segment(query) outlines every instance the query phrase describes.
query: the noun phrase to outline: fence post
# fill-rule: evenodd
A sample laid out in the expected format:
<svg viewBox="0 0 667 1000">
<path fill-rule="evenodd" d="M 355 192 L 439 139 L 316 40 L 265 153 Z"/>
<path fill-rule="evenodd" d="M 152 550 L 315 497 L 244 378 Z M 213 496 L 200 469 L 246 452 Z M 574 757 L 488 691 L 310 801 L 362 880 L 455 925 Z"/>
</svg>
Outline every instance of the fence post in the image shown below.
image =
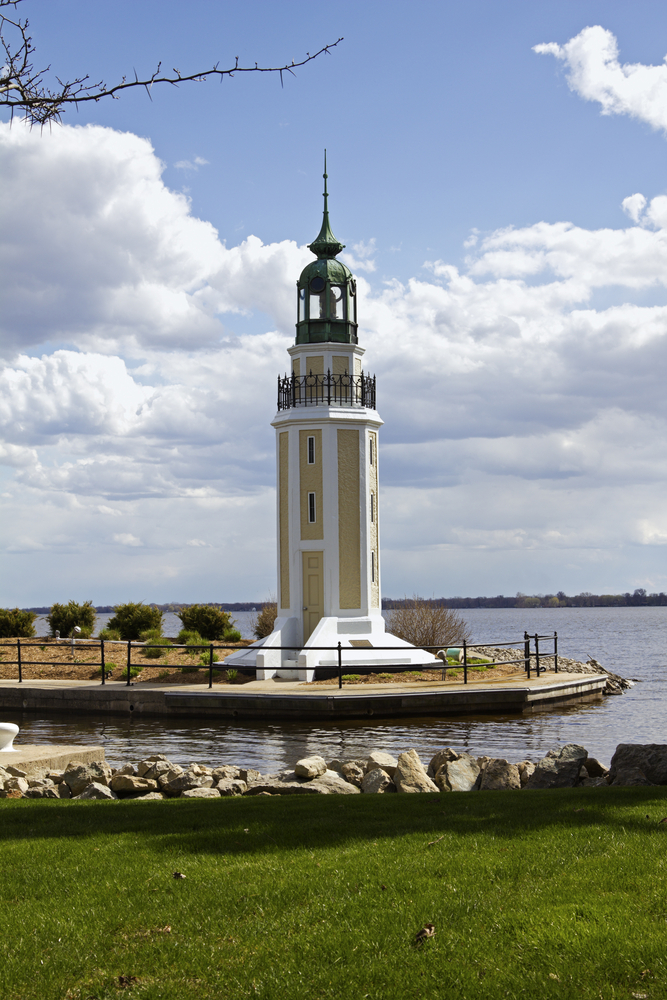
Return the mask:
<svg viewBox="0 0 667 1000">
<path fill-rule="evenodd" d="M 127 649 L 127 677 L 126 686 L 131 686 L 131 640 L 128 640 Z"/>
<path fill-rule="evenodd" d="M 554 659 L 555 673 L 559 672 L 558 671 L 558 638 L 556 630 L 554 633 Z"/>
<path fill-rule="evenodd" d="M 213 679 L 212 675 L 213 671 L 213 658 L 214 652 L 213 645 L 211 642 L 209 649 L 209 682 L 208 686 L 210 690 L 212 687 Z"/>
<path fill-rule="evenodd" d="M 101 668 L 102 680 L 101 682 L 103 686 L 105 683 L 105 663 L 104 644 L 104 640 L 100 640 L 101 652 Z"/>
<path fill-rule="evenodd" d="M 464 684 L 467 684 L 467 644 L 465 638 L 463 641 L 463 654 L 464 676 Z"/>
<path fill-rule="evenodd" d="M 534 637 L 535 643 L 536 667 L 536 675 L 539 679 L 540 673 L 540 665 L 539 642 L 539 635 L 536 633 Z"/>
<path fill-rule="evenodd" d="M 525 630 L 524 635 L 524 654 L 525 670 L 527 675 L 527 679 L 530 680 L 530 638 L 527 632 Z"/>
<path fill-rule="evenodd" d="M 338 643 L 338 673 L 339 689 L 342 689 L 342 645 L 340 640 Z"/>
<path fill-rule="evenodd" d="M 21 650 L 21 646 L 20 639 L 17 639 L 17 655 L 19 678 L 19 683 L 22 683 L 22 671 Z"/>
</svg>

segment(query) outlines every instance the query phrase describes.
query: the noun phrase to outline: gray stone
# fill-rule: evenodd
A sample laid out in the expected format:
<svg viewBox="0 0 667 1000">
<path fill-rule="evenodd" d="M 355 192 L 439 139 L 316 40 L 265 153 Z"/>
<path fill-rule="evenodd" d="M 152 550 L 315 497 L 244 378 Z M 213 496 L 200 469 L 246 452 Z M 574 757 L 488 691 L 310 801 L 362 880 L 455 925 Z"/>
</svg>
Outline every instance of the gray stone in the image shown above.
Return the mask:
<svg viewBox="0 0 667 1000">
<path fill-rule="evenodd" d="M 302 794 L 360 794 L 359 788 L 345 780 L 338 772 L 328 770 L 320 777 L 313 779 L 299 778 L 293 770 L 287 770 L 276 774 L 264 775 L 260 781 L 252 784 L 248 789 L 247 795 L 255 795 L 267 792 L 275 795 Z"/>
<path fill-rule="evenodd" d="M 133 764 L 131 763 L 126 763 L 120 768 L 113 771 L 113 776 L 120 774 L 121 775 L 134 775 L 138 773 Z"/>
<path fill-rule="evenodd" d="M 581 781 L 581 787 L 607 787 L 607 778 L 599 776 L 597 777 L 592 777 L 586 778 Z"/>
<path fill-rule="evenodd" d="M 73 797 L 78 796 L 89 784 L 94 783 L 108 785 L 111 775 L 111 767 L 105 762 L 93 762 L 85 764 L 80 764 L 76 762 L 70 762 L 64 774 L 64 780 L 69 786 Z"/>
<path fill-rule="evenodd" d="M 519 769 L 521 785 L 522 789 L 526 786 L 530 778 L 535 771 L 536 765 L 532 762 L 528 760 L 521 762 L 517 765 Z"/>
<path fill-rule="evenodd" d="M 654 786 L 654 783 L 649 780 L 643 771 L 638 767 L 622 767 L 616 769 L 613 779 L 609 782 L 613 786 Z"/>
<path fill-rule="evenodd" d="M 159 785 L 164 788 L 165 785 L 180 775 L 184 774 L 183 768 L 178 765 L 173 765 L 170 770 L 159 775 L 158 780 Z"/>
<path fill-rule="evenodd" d="M 366 763 L 365 770 L 366 774 L 378 768 L 384 770 L 392 779 L 398 763 L 396 759 L 390 754 L 380 750 L 373 750 L 369 755 Z"/>
<path fill-rule="evenodd" d="M 196 777 L 213 774 L 212 769 L 204 765 L 193 762 L 186 768 L 186 772 Z"/>
<path fill-rule="evenodd" d="M 209 775 L 195 775 L 186 772 L 178 775 L 171 780 L 162 785 L 162 790 L 168 795 L 172 797 L 177 797 L 184 791 L 196 788 L 210 788 L 213 784 L 213 778 Z"/>
<path fill-rule="evenodd" d="M 451 761 L 459 760 L 460 754 L 451 748 L 445 748 L 435 753 L 428 766 L 427 771 L 428 776 L 433 779 L 443 765 Z"/>
<path fill-rule="evenodd" d="M 22 777 L 11 777 L 4 780 L 4 787 L 6 791 L 19 790 L 23 795 L 29 790 L 29 784 L 26 778 Z"/>
<path fill-rule="evenodd" d="M 53 784 L 49 786 L 37 787 L 31 787 L 24 793 L 24 797 L 28 798 L 43 799 L 47 798 L 56 799 L 60 798 L 57 787 Z"/>
<path fill-rule="evenodd" d="M 222 778 L 215 786 L 221 796 L 236 796 L 245 794 L 248 787 L 246 782 L 240 779 Z"/>
<path fill-rule="evenodd" d="M 144 794 L 134 794 L 127 796 L 127 800 L 146 801 L 162 801 L 167 797 L 160 792 L 155 791 Z"/>
<path fill-rule="evenodd" d="M 443 764 L 438 771 L 435 777 L 435 783 L 441 791 L 455 791 L 468 792 L 474 790 L 477 786 L 480 773 L 480 768 L 475 758 L 463 753 L 458 760 L 453 760 Z"/>
<path fill-rule="evenodd" d="M 64 779 L 64 771 L 47 771 L 46 778 L 50 779 L 57 785 L 61 784 Z"/>
<path fill-rule="evenodd" d="M 357 763 L 351 762 L 347 762 L 342 765 L 340 773 L 347 782 L 360 789 L 364 774 L 363 767 L 360 767 Z M 335 774 L 340 772 L 331 772 Z"/>
<path fill-rule="evenodd" d="M 22 769 L 10 764 L 11 765 L 7 765 L 5 769 L 8 774 L 14 777 L 20 778 L 24 778 L 27 776 L 27 772 Z"/>
<path fill-rule="evenodd" d="M 397 766 L 393 780 L 399 793 L 430 793 L 439 791 L 437 786 L 428 775 L 415 749 L 411 749 L 399 755 Z"/>
<path fill-rule="evenodd" d="M 258 770 L 241 768 L 239 771 L 238 777 L 248 785 L 256 781 L 261 780 L 262 775 Z"/>
<path fill-rule="evenodd" d="M 181 792 L 180 797 L 191 798 L 220 798 L 220 792 L 217 788 L 200 786 L 187 789 Z"/>
<path fill-rule="evenodd" d="M 605 777 L 609 774 L 609 770 L 596 759 L 588 756 L 585 763 L 586 770 L 590 778 Z"/>
<path fill-rule="evenodd" d="M 631 768 L 639 768 L 650 783 L 660 785 L 667 785 L 667 745 L 653 744 L 644 745 L 620 744 L 616 749 L 611 761 L 610 773 L 611 783 L 615 783 L 616 776 L 619 771 Z"/>
<path fill-rule="evenodd" d="M 174 769 L 174 765 L 169 760 L 160 760 L 151 763 L 151 766 L 144 772 L 143 777 L 149 780 L 157 780 L 161 775 L 169 773 Z"/>
<path fill-rule="evenodd" d="M 325 759 L 318 755 L 312 755 L 308 757 L 300 759 L 296 764 L 294 769 L 297 776 L 311 779 L 316 778 L 324 774 L 327 769 Z"/>
<path fill-rule="evenodd" d="M 553 788 L 574 787 L 578 782 L 580 768 L 586 765 L 587 753 L 586 749 L 582 746 L 574 744 L 568 744 L 559 751 L 551 751 L 540 760 L 525 786 L 527 790 Z"/>
<path fill-rule="evenodd" d="M 118 773 L 111 778 L 109 784 L 112 790 L 117 793 L 145 793 L 153 791 L 157 791 L 159 787 L 157 781 L 152 780 L 145 777 L 140 777 L 127 774 Z"/>
<path fill-rule="evenodd" d="M 54 786 L 57 791 L 59 799 L 70 799 L 72 796 L 71 790 L 68 784 L 64 780 L 62 782 Z"/>
<path fill-rule="evenodd" d="M 30 788 L 43 788 L 53 786 L 54 782 L 46 778 L 29 777 L 25 780 L 27 780 Z"/>
<path fill-rule="evenodd" d="M 337 758 L 335 758 L 327 764 L 327 769 L 335 771 L 342 772 L 343 761 Z"/>
<path fill-rule="evenodd" d="M 162 768 L 149 777 L 154 779 L 158 774 L 170 769 L 173 765 L 164 754 L 153 754 L 138 763 L 136 770 L 137 775 L 144 778 L 150 770 L 158 764 L 166 764 L 168 767 Z"/>
<path fill-rule="evenodd" d="M 521 784 L 519 770 L 517 765 L 509 763 L 506 759 L 498 758 L 491 758 L 483 769 L 480 790 L 520 790 Z"/>
<path fill-rule="evenodd" d="M 118 797 L 114 791 L 105 784 L 97 782 L 92 782 L 78 794 L 73 796 L 73 799 L 81 800 L 96 799 L 117 799 Z"/>
<path fill-rule="evenodd" d="M 237 767 L 229 765 L 223 765 L 214 769 L 212 773 L 212 777 L 215 784 L 222 779 L 235 779 L 240 777 L 240 769 Z"/>
<path fill-rule="evenodd" d="M 393 781 L 384 768 L 377 766 L 365 774 L 361 784 L 361 791 L 364 793 L 385 793 L 396 792 L 396 787 Z"/>
</svg>

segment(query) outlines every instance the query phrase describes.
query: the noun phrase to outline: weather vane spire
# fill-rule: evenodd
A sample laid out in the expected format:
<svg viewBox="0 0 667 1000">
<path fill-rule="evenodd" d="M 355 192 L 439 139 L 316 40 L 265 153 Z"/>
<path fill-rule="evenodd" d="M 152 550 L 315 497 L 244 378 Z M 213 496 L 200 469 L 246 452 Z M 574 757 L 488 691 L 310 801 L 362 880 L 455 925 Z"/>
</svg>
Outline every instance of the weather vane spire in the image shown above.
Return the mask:
<svg viewBox="0 0 667 1000">
<path fill-rule="evenodd" d="M 315 241 L 309 245 L 309 249 L 319 258 L 329 258 L 334 257 L 344 249 L 344 245 L 339 242 L 334 235 L 331 229 L 329 221 L 328 204 L 328 193 L 327 182 L 328 176 L 327 169 L 326 148 L 324 154 L 324 193 L 323 191 L 324 202 L 323 219 L 321 229 Z"/>
</svg>

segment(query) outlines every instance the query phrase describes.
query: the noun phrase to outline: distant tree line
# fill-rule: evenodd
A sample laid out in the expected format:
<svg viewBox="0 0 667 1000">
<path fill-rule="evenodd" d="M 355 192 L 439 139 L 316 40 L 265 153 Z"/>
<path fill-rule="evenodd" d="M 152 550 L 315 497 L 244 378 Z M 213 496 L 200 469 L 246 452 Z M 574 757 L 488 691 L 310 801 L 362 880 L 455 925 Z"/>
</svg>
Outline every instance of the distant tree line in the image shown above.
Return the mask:
<svg viewBox="0 0 667 1000">
<path fill-rule="evenodd" d="M 561 591 L 556 594 L 527 595 L 520 592 L 513 597 L 501 595 L 494 597 L 472 597 L 432 598 L 427 602 L 433 606 L 454 609 L 493 608 L 582 607 L 667 606 L 667 596 L 664 592 L 648 594 L 644 588 L 638 588 L 632 593 L 595 595 L 589 592 L 583 592 L 574 596 L 570 596 Z M 410 598 L 397 599 L 382 598 L 382 610 L 391 610 L 405 607 L 410 602 Z"/>
</svg>

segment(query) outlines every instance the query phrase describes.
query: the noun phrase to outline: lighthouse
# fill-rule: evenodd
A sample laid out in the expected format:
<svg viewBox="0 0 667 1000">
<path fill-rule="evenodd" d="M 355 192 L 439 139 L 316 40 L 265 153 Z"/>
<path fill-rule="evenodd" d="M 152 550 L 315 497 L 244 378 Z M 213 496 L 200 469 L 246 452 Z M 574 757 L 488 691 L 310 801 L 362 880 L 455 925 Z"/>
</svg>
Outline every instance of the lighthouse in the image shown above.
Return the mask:
<svg viewBox="0 0 667 1000">
<path fill-rule="evenodd" d="M 277 616 L 272 634 L 227 659 L 226 664 L 256 668 L 257 680 L 281 677 L 312 681 L 319 667 L 326 675 L 338 662 L 336 648 L 341 643 L 346 670 L 353 672 L 355 666 L 421 666 L 440 662 L 429 654 L 386 632 L 382 615 L 380 575 L 379 432 L 383 422 L 376 409 L 376 379 L 363 368 L 365 349 L 359 343 L 356 280 L 346 265 L 337 258 L 345 246 L 334 237 L 329 220 L 326 157 L 325 153 L 323 221 L 318 236 L 308 247 L 315 257 L 302 271 L 296 287 L 296 339 L 289 349 L 290 370 L 278 378 L 277 411 L 272 423 L 276 433 L 277 513 Z"/>
</svg>

